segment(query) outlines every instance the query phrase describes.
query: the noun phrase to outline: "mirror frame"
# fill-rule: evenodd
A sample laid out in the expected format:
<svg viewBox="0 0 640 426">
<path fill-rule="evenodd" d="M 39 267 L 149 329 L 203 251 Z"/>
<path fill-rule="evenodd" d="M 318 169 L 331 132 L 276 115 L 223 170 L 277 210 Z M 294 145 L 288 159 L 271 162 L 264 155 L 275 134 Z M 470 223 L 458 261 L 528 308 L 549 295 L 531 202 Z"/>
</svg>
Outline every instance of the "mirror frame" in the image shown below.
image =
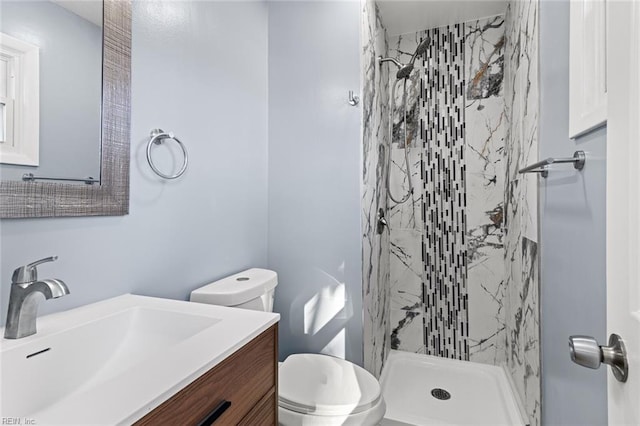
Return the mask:
<svg viewBox="0 0 640 426">
<path fill-rule="evenodd" d="M 103 0 L 103 48 L 101 158 L 100 185 L 96 185 L 38 182 L 0 181 L 0 218 L 66 217 L 71 216 L 109 216 L 126 215 L 129 211 L 130 118 L 131 44 L 131 0 Z"/>
</svg>

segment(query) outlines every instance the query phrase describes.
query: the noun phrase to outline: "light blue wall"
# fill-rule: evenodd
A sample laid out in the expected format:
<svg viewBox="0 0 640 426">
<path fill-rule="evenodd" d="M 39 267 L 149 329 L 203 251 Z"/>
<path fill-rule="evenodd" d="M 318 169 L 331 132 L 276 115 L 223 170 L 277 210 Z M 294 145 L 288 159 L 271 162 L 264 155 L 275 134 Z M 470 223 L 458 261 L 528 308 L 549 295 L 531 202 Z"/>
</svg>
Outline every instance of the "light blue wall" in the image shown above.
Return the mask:
<svg viewBox="0 0 640 426">
<path fill-rule="evenodd" d="M 161 2 L 134 2 L 133 17 L 131 200 L 129 216 L 105 218 L 68 218 L 1 221 L 1 312 L 4 321 L 12 269 L 35 259 L 55 254 L 61 259 L 40 269 L 40 277 L 61 277 L 71 288 L 70 296 L 40 304 L 40 314 L 63 310 L 127 292 L 186 300 L 190 290 L 217 278 L 253 266 L 271 267 L 281 275 L 276 295 L 276 310 L 281 313 L 281 354 L 303 351 L 332 353 L 362 363 L 360 188 L 361 177 L 360 110 L 346 104 L 348 90 L 360 91 L 359 2 Z M 144 151 L 149 130 L 158 127 L 175 132 L 187 145 L 191 159 L 186 176 L 174 182 L 162 181 L 149 170 Z"/>
<path fill-rule="evenodd" d="M 71 291 L 70 296 L 40 304 L 40 313 L 50 313 L 129 292 L 147 295 L 185 299 L 193 288 L 228 274 L 254 266 L 266 266 L 267 234 L 267 7 L 265 2 L 133 2 L 131 199 L 129 216 L 119 217 L 1 220 L 1 302 L 2 322 L 6 314 L 11 274 L 14 268 L 41 257 L 59 255 L 58 262 L 40 267 L 40 277 L 59 277 L 67 283 Z M 151 172 L 145 158 L 144 150 L 150 129 L 158 127 L 174 131 L 189 148 L 190 166 L 184 177 L 174 181 L 163 181 Z"/>
<path fill-rule="evenodd" d="M 360 130 L 361 110 L 347 105 L 347 90 L 359 91 L 360 58 L 359 31 L 360 25 L 359 2 L 269 2 L 269 267 L 279 272 L 280 281 L 276 293 L 275 308 L 282 316 L 280 327 L 280 357 L 297 352 L 323 352 L 345 357 L 353 362 L 362 363 L 362 310 L 360 205 L 361 157 Z"/>
<path fill-rule="evenodd" d="M 584 150 L 587 154 L 587 163 L 582 173 L 576 173 L 570 166 L 564 171 L 552 171 L 546 180 L 541 180 L 541 303 L 543 424 L 548 426 L 557 425 L 603 425 L 607 424 L 606 367 L 593 371 L 570 362 L 567 343 L 569 335 L 580 334 L 593 336 L 600 342 L 606 342 L 605 205 L 606 169 L 606 128 L 601 128 L 575 141 L 568 139 L 569 87 L 569 1 L 542 1 L 540 5 L 541 111 L 539 140 L 540 158 L 555 156 L 564 157 L 571 156 L 575 150 Z"/>
<path fill-rule="evenodd" d="M 0 22 L 1 31 L 16 38 L 40 47 L 39 56 L 40 73 L 39 78 L 40 102 L 40 166 L 32 167 L 4 164 L 0 166 L 0 173 L 3 180 L 21 180 L 22 174 L 29 173 L 45 176 L 82 178 L 90 176 L 98 178 L 100 173 L 101 92 L 102 88 L 102 28 L 49 1 L 3 1 Z"/>
</svg>

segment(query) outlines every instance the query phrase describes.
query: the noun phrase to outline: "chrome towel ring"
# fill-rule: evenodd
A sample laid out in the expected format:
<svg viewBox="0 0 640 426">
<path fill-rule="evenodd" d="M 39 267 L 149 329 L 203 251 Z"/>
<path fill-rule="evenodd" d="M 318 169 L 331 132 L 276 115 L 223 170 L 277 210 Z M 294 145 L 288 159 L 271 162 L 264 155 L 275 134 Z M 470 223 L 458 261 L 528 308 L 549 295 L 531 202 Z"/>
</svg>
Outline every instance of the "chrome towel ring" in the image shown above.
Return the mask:
<svg viewBox="0 0 640 426">
<path fill-rule="evenodd" d="M 146 153 L 148 163 L 152 170 L 159 176 L 166 179 L 175 179 L 181 176 L 186 171 L 188 164 L 188 154 L 186 148 L 183 143 L 170 132 L 167 133 L 160 129 L 153 129 L 150 134 L 150 139 L 147 146 Z M 173 139 L 180 147 L 183 153 L 184 161 L 180 170 L 176 174 L 168 175 L 160 171 L 154 164 L 151 157 L 151 148 L 154 143 L 158 145 L 162 144 L 164 139 Z"/>
</svg>

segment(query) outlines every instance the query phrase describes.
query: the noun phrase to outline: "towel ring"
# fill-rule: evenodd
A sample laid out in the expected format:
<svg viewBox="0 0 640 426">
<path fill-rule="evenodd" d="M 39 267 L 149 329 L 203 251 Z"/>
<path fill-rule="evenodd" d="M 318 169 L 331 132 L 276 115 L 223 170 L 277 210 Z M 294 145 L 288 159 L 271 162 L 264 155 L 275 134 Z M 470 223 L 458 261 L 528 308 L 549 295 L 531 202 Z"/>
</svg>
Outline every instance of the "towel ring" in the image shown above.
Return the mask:
<svg viewBox="0 0 640 426">
<path fill-rule="evenodd" d="M 161 177 L 167 179 L 175 179 L 181 176 L 186 171 L 188 164 L 188 156 L 186 148 L 180 140 L 174 136 L 172 132 L 167 133 L 160 129 L 153 129 L 150 134 L 151 137 L 148 143 L 146 151 L 147 160 L 149 165 L 154 172 Z M 160 145 L 164 139 L 173 139 L 180 147 L 183 153 L 184 161 L 180 170 L 175 175 L 168 175 L 160 171 L 154 164 L 151 158 L 151 148 L 153 144 Z"/>
</svg>

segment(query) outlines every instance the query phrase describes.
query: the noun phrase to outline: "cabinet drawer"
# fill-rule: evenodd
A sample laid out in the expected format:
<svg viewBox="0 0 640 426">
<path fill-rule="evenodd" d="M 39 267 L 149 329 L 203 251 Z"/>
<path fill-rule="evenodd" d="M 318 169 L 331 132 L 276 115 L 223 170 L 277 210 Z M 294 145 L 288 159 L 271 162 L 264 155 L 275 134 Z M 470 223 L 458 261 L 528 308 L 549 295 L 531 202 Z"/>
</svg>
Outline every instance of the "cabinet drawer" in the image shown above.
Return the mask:
<svg viewBox="0 0 640 426">
<path fill-rule="evenodd" d="M 276 393 L 274 388 L 274 390 L 267 394 L 263 398 L 242 420 L 237 426 L 273 426 L 278 424 L 277 417 Z"/>
<path fill-rule="evenodd" d="M 276 392 L 277 370 L 277 323 L 236 352 L 204 374 L 138 421 L 135 425 L 159 425 L 163 424 L 180 425 L 196 425 L 206 418 L 218 407 L 226 401 L 231 403 L 215 421 L 216 425 L 238 424 L 257 404 L 263 402 L 266 395 L 271 391 Z"/>
</svg>

